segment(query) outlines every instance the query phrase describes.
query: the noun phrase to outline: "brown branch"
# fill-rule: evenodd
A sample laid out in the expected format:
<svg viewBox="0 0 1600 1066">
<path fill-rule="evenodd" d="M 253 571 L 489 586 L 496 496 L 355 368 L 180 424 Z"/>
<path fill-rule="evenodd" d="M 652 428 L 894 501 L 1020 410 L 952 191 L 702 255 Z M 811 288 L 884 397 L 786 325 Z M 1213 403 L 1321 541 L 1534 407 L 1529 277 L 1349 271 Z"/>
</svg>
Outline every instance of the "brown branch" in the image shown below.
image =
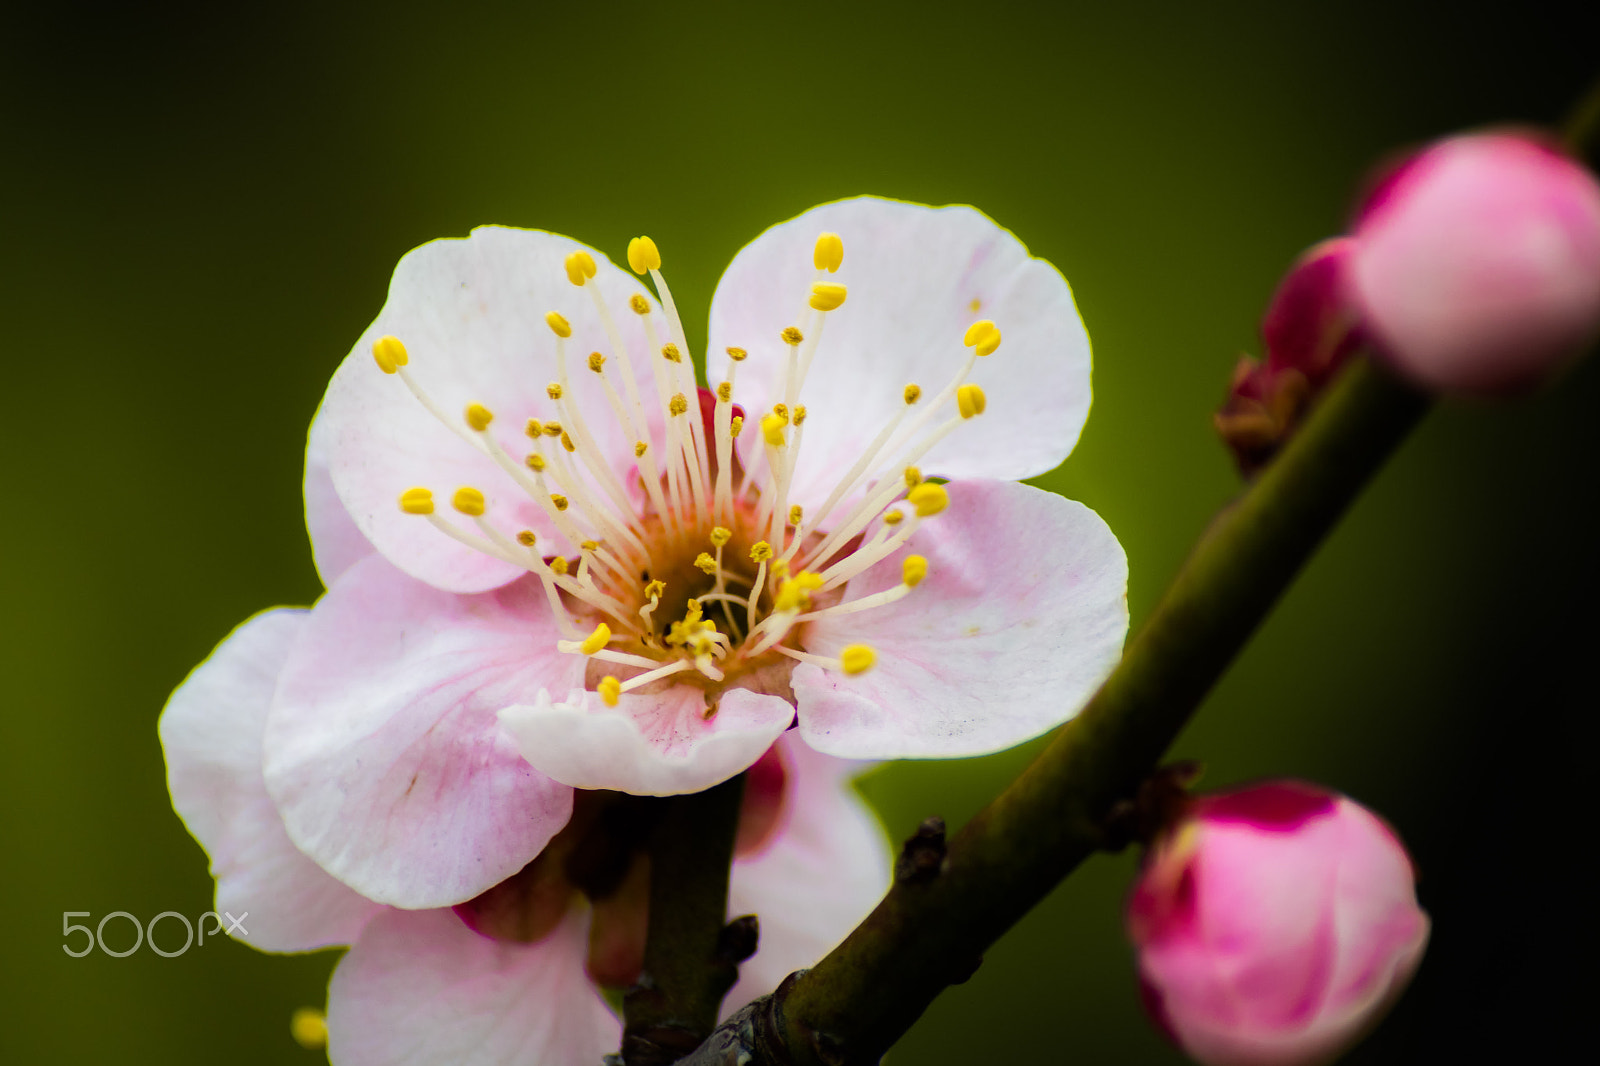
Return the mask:
<svg viewBox="0 0 1600 1066">
<path fill-rule="evenodd" d="M 769 1066 L 839 1066 L 875 1063 L 945 987 L 968 978 L 989 946 L 1091 853 L 1107 843 L 1106 819 L 1118 802 L 1130 799 L 1218 678 L 1356 495 L 1427 409 L 1427 400 L 1366 360 L 1357 360 L 1341 375 L 1291 442 L 1241 497 L 1215 518 L 1104 687 L 1020 777 L 943 847 L 942 826 L 926 822 L 901 855 L 894 886 L 876 910 L 814 969 L 791 976 L 778 991 L 741 1010 L 685 1062 L 698 1066 L 754 1063 Z"/>
</svg>

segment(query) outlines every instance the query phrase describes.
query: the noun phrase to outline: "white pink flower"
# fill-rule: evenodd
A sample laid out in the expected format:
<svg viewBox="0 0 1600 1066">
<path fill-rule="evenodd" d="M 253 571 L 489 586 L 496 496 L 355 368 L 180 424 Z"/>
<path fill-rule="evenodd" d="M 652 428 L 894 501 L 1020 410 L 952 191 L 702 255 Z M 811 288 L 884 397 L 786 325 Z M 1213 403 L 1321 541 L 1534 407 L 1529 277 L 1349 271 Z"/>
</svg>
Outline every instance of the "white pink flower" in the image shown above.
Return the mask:
<svg viewBox="0 0 1600 1066">
<path fill-rule="evenodd" d="M 1300 782 L 1280 780 L 1203 798 L 1153 850 L 1128 903 L 1128 929 L 1136 947 L 1147 1002 L 1157 1022 L 1187 1053 L 1208 1066 L 1298 1066 L 1329 1061 L 1364 1034 L 1401 993 L 1421 959 L 1430 921 L 1417 905 L 1411 861 L 1393 831 L 1377 816 L 1349 799 Z"/>
</svg>

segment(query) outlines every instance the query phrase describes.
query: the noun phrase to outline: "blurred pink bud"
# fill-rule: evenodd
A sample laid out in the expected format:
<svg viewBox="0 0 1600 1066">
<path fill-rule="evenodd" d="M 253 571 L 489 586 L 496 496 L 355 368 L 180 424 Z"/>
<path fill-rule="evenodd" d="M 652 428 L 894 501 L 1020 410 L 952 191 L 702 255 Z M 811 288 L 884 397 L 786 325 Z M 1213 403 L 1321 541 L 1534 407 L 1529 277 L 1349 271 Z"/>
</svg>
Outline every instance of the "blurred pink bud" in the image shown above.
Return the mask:
<svg viewBox="0 0 1600 1066">
<path fill-rule="evenodd" d="M 1352 292 L 1363 308 L 1380 350 L 1404 373 L 1422 385 L 1442 390 L 1483 394 L 1505 393 L 1546 381 L 1600 329 L 1600 185 L 1588 171 L 1554 147 L 1531 136 L 1504 132 L 1454 137 L 1422 150 L 1387 178 L 1363 208 L 1356 233 L 1359 247 L 1351 263 Z"/>
<path fill-rule="evenodd" d="M 1429 920 L 1415 899 L 1413 867 L 1396 835 L 1379 817 L 1349 799 L 1303 783 L 1279 780 L 1201 799 L 1154 847 L 1129 900 L 1128 929 L 1137 950 L 1145 1000 L 1156 1022 L 1192 1057 L 1208 1066 L 1273 1066 L 1327 1062 L 1364 1034 L 1398 996 L 1419 963 L 1429 932 Z"/>
</svg>

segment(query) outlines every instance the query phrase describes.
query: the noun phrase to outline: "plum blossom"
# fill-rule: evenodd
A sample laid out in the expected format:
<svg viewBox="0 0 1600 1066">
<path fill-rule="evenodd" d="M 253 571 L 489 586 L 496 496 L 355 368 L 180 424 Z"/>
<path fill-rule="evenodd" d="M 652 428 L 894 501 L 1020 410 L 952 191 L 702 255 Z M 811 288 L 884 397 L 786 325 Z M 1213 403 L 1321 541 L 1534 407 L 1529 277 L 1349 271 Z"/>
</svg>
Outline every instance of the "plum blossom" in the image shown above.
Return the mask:
<svg viewBox="0 0 1600 1066">
<path fill-rule="evenodd" d="M 621 1024 L 599 994 L 597 984 L 627 984 L 637 976 L 642 924 L 628 882 L 598 889 L 596 877 L 572 874 L 572 844 L 581 841 L 593 855 L 596 835 L 575 833 L 578 817 L 530 867 L 463 907 L 403 910 L 376 904 L 335 879 L 293 846 L 266 788 L 261 751 L 274 691 L 296 640 L 310 626 L 311 612 L 282 609 L 260 614 L 238 627 L 174 694 L 160 722 L 174 806 L 211 857 L 219 910 L 249 915 L 247 944 L 270 951 L 296 951 L 350 944 L 330 985 L 327 1018 L 331 1058 L 339 1066 L 451 1063 L 455 1066 L 500 1066 L 531 1061 L 563 1066 L 593 1063 L 618 1046 Z M 729 914 L 757 913 L 762 927 L 758 953 L 741 966 L 740 982 L 724 1003 L 728 1012 L 773 989 L 786 973 L 814 962 L 866 914 L 887 886 L 889 856 L 881 829 L 846 782 L 859 765 L 816 753 L 790 735 L 760 759 L 748 784 L 730 885 Z M 494 909 L 493 898 L 516 895 L 514 912 Z M 625 844 L 611 855 L 640 864 Z"/>
<path fill-rule="evenodd" d="M 1147 1003 L 1159 1024 L 1191 1057 L 1210 1066 L 1294 1066 L 1330 1061 L 1371 1028 L 1402 991 L 1422 958 L 1430 923 L 1416 901 L 1412 862 L 1395 834 L 1379 817 L 1349 799 L 1300 782 L 1274 781 L 1200 799 L 1153 849 L 1128 902 L 1128 929 L 1139 954 L 1139 969 Z"/>
<path fill-rule="evenodd" d="M 575 787 L 662 796 L 705 789 L 750 767 L 791 726 L 815 751 L 851 759 L 976 756 L 1029 739 L 1074 715 L 1118 659 L 1127 625 L 1125 555 L 1105 524 L 1084 506 L 1013 481 L 1054 468 L 1073 448 L 1090 405 L 1088 340 L 1065 279 L 977 210 L 861 198 L 823 206 L 769 230 L 735 257 L 710 308 L 710 389 L 697 388 L 686 335 L 651 239 L 634 239 L 627 259 L 657 296 L 597 251 L 552 233 L 491 227 L 425 245 L 401 259 L 384 308 L 336 372 L 309 434 L 305 497 L 315 558 L 328 588 L 290 647 L 266 717 L 263 752 L 266 787 L 293 845 L 335 878 L 376 902 L 412 909 L 458 905 L 519 872 L 568 824 Z"/>
</svg>

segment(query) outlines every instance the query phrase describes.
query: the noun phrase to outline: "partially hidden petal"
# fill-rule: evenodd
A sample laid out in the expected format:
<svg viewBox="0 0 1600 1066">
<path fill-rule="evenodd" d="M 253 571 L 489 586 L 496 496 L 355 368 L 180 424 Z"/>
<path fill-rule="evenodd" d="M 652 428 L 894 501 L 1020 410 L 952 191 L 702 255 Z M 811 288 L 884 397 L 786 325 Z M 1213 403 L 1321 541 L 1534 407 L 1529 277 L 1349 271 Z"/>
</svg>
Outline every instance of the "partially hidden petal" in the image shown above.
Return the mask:
<svg viewBox="0 0 1600 1066">
<path fill-rule="evenodd" d="M 573 805 L 571 791 L 532 769 L 500 730 L 494 712 L 549 684 L 570 685 L 582 672 L 582 660 L 556 652 L 556 628 L 540 591 L 525 582 L 490 593 L 463 595 L 441 592 L 396 571 L 379 555 L 354 565 L 314 608 L 293 645 L 268 716 L 265 741 L 265 778 L 294 842 L 331 873 L 374 900 L 408 908 L 451 905 L 472 898 L 525 866 L 566 823 Z"/>
<path fill-rule="evenodd" d="M 592 434 L 601 466 L 623 474 L 634 464 L 632 435 L 624 432 L 586 362 L 591 351 L 601 351 L 614 381 L 623 356 L 611 343 L 589 293 L 569 284 L 562 262 L 573 251 L 588 251 L 599 268 L 588 284 L 602 292 L 647 396 L 652 394 L 643 327 L 627 304 L 632 295 L 649 295 L 600 253 L 556 234 L 500 227 L 479 227 L 466 239 L 435 240 L 405 255 L 396 270 L 384 308 L 334 374 L 312 435 L 326 434 L 331 475 L 339 497 L 360 531 L 400 569 L 439 588 L 464 592 L 488 590 L 518 578 L 522 570 L 466 547 L 397 507 L 399 495 L 413 486 L 430 488 L 442 505 L 459 486 L 478 487 L 490 501 L 489 517 L 508 534 L 530 528 L 547 544 L 565 543 L 539 505 L 490 457 L 463 437 L 466 406 L 481 403 L 496 416 L 486 430 L 518 464 L 534 445 L 523 433 L 528 418 L 569 423 L 546 387 L 558 378 L 556 338 L 544 316 L 554 310 L 569 322 L 572 336 L 565 341 L 571 400 Z M 384 335 L 398 337 L 409 352 L 405 372 L 430 397 L 445 421 L 429 413 L 398 374 L 383 373 L 374 362 L 371 345 Z"/>
<path fill-rule="evenodd" d="M 500 719 L 526 759 L 543 774 L 576 788 L 615 790 L 637 795 L 674 795 L 704 790 L 737 774 L 756 762 L 793 721 L 793 707 L 781 698 L 738 688 L 721 694 L 714 712 L 708 716 L 704 693 L 691 685 L 674 685 L 659 694 L 622 694 L 616 708 L 606 707 L 594 691 L 572 690 L 564 702 L 555 702 L 543 691 L 532 703 L 505 708 Z"/>
<path fill-rule="evenodd" d="M 329 988 L 328 1019 L 330 1058 L 341 1066 L 518 1066 L 589 1066 L 619 1047 L 622 1027 L 584 975 L 583 961 L 587 946 L 587 913 L 575 907 L 562 924 L 538 943 L 521 944 L 492 940 L 471 932 L 450 910 L 389 911 L 374 921 L 336 969 Z"/>
<path fill-rule="evenodd" d="M 790 972 L 813 965 L 863 920 L 888 889 L 891 866 L 889 844 L 880 824 L 849 782 L 863 764 L 820 754 L 789 733 L 779 740 L 776 749 L 785 764 L 788 784 L 779 823 L 765 848 L 737 858 L 732 868 L 729 892 L 729 917 L 755 913 L 760 929 L 757 953 L 740 966 L 739 981 L 723 1003 L 724 1015 L 773 990 Z"/>
<path fill-rule="evenodd" d="M 217 883 L 216 910 L 237 917 L 246 942 L 265 951 L 299 951 L 352 943 L 370 917 L 382 908 L 327 874 L 292 844 L 262 778 L 262 736 L 271 696 L 291 644 L 306 620 L 307 611 L 279 609 L 261 613 L 239 626 L 174 692 L 161 716 L 158 729 L 167 761 L 168 783 L 174 807 L 210 857 L 212 874 Z"/>
<path fill-rule="evenodd" d="M 766 231 L 737 255 L 719 282 L 710 317 L 711 367 L 724 346 L 739 346 L 750 352 L 738 374 L 737 397 L 759 408 L 784 399 L 778 392 L 788 354 L 779 332 L 800 322 L 814 277 L 813 245 L 820 232 L 835 232 L 843 238 L 843 266 L 827 280 L 846 284 L 849 298 L 828 316 L 800 399 L 808 412 L 791 498 L 813 507 L 903 404 L 906 384 L 921 385 L 924 406 L 954 377 L 971 350 L 963 346 L 964 333 L 975 320 L 993 320 L 1004 340 L 996 353 L 979 359 L 969 380 L 985 390 L 988 411 L 939 444 L 921 462 L 925 470 L 949 477 L 1023 478 L 1053 469 L 1072 451 L 1087 416 L 1091 400 L 1089 340 L 1066 281 L 1052 264 L 1033 257 L 1017 238 L 977 210 L 966 206 L 932 207 L 874 197 L 860 197 L 820 206 Z M 954 416 L 952 402 L 933 424 Z"/>
<path fill-rule="evenodd" d="M 329 468 L 327 422 L 315 418 L 308 435 L 303 484 L 306 524 L 315 565 L 325 588 L 330 587 L 350 566 L 375 550 L 347 513 L 335 490 Z"/>
<path fill-rule="evenodd" d="M 850 581 L 845 601 L 889 589 L 900 581 L 903 558 L 914 553 L 928 559 L 927 576 L 904 598 L 890 605 L 812 622 L 801 638 L 807 651 L 833 657 L 850 644 L 867 644 L 876 649 L 876 665 L 867 673 L 849 678 L 804 662 L 792 674 L 802 737 L 821 751 L 850 758 L 959 757 L 994 752 L 1033 737 L 1074 716 L 1119 660 L 1128 624 L 1125 553 L 1103 521 L 1085 506 L 1023 484 L 979 480 L 948 483 L 949 508 L 926 522 L 903 549 Z"/>
</svg>

